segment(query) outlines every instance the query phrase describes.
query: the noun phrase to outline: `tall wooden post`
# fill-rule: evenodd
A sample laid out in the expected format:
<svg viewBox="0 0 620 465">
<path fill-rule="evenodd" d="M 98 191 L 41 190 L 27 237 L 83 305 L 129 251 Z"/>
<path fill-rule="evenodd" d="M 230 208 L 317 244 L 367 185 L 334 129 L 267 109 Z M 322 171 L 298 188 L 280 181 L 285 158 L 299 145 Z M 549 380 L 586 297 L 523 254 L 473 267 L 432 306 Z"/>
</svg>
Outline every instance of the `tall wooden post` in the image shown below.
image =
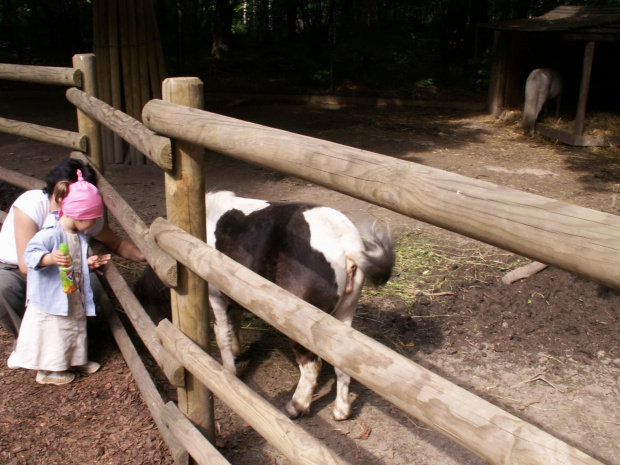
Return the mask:
<svg viewBox="0 0 620 465">
<path fill-rule="evenodd" d="M 583 135 L 585 117 L 588 94 L 589 90 L 595 44 L 595 42 L 589 42 L 585 48 L 582 72 L 582 77 L 579 95 L 578 105 L 575 120 L 575 124 L 573 134 L 576 135 Z"/>
<path fill-rule="evenodd" d="M 88 155 L 90 160 L 100 173 L 104 174 L 104 166 L 102 149 L 101 132 L 100 124 L 85 113 L 78 109 L 77 113 L 78 131 L 83 134 L 87 135 L 89 143 L 88 150 Z M 95 54 L 79 54 L 72 57 L 73 68 L 79 69 L 82 73 L 82 90 L 86 93 L 95 97 L 98 97 L 97 88 L 95 58 Z"/>
<path fill-rule="evenodd" d="M 109 40 L 107 23 L 108 21 L 108 1 L 97 0 L 92 2 L 93 8 L 93 50 L 95 54 L 97 63 L 96 70 L 99 99 L 106 103 L 111 103 L 110 68 L 110 62 L 107 47 Z M 105 164 L 114 162 L 113 155 L 113 134 L 107 127 L 101 126 L 102 149 Z"/>
<path fill-rule="evenodd" d="M 122 110 L 122 95 L 120 73 L 119 54 L 118 31 L 118 7 L 117 0 L 108 0 L 108 36 L 109 40 L 107 53 L 109 53 L 110 69 L 111 101 L 111 105 L 118 110 Z M 121 137 L 117 134 L 113 132 L 113 149 L 114 155 L 113 160 L 115 163 L 122 164 L 124 159 L 123 152 L 123 145 Z"/>
<path fill-rule="evenodd" d="M 504 102 L 506 82 L 508 39 L 506 33 L 499 31 L 495 31 L 493 51 L 493 62 L 490 75 L 489 88 L 487 99 L 488 111 L 494 116 L 499 117 L 501 113 Z"/>
<path fill-rule="evenodd" d="M 172 146 L 173 169 L 165 173 L 166 204 L 168 220 L 199 239 L 206 242 L 205 176 L 204 148 L 179 140 L 174 140 Z M 208 353 L 210 337 L 207 285 L 205 281 L 179 263 L 178 268 L 178 287 L 171 290 L 172 312 L 173 323 Z M 184 388 L 179 390 L 179 407 L 185 414 L 203 433 L 212 443 L 215 437 L 214 432 L 213 403 L 212 394 L 187 371 Z M 204 109 L 203 84 L 198 78 L 184 77 L 166 79 L 163 83 L 162 92 L 164 100 L 189 107 Z"/>
</svg>

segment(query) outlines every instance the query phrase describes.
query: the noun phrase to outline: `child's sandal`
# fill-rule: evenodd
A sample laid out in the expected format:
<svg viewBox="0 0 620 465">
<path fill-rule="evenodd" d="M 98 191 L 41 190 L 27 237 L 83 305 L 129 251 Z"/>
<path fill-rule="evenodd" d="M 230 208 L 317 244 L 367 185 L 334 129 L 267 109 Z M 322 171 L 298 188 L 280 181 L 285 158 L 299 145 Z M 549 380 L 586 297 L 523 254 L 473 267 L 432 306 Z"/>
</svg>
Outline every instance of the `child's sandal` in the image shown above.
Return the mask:
<svg viewBox="0 0 620 465">
<path fill-rule="evenodd" d="M 98 363 L 93 361 L 89 361 L 85 364 L 80 366 L 73 367 L 81 373 L 86 374 L 92 374 L 98 371 L 101 367 L 102 366 Z"/>
<path fill-rule="evenodd" d="M 50 371 L 38 371 L 36 377 L 36 382 L 40 384 L 45 384 L 62 385 L 71 383 L 75 378 L 75 373 L 68 371 L 62 371 L 58 372 Z"/>
</svg>

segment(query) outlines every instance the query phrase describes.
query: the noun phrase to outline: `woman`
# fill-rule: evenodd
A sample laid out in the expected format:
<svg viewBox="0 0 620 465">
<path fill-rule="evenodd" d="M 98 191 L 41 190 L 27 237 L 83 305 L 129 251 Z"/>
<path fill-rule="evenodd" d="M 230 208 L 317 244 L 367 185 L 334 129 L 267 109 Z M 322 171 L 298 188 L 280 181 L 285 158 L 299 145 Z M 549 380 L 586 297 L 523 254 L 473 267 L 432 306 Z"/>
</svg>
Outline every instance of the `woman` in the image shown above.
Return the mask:
<svg viewBox="0 0 620 465">
<path fill-rule="evenodd" d="M 45 178 L 45 187 L 41 190 L 33 190 L 23 193 L 12 205 L 0 231 L 0 324 L 15 337 L 17 337 L 25 309 L 27 266 L 23 257 L 27 244 L 43 226 L 45 219 L 50 212 L 57 211 L 59 207 L 51 196 L 58 182 L 65 180 L 73 183 L 77 181 L 77 170 L 81 171 L 85 180 L 96 186 L 97 178 L 95 171 L 78 160 L 67 158 L 60 162 Z M 85 235 L 93 237 L 104 244 L 109 250 L 124 258 L 143 264 L 148 264 L 141 252 L 130 242 L 118 237 L 101 218 Z"/>
</svg>

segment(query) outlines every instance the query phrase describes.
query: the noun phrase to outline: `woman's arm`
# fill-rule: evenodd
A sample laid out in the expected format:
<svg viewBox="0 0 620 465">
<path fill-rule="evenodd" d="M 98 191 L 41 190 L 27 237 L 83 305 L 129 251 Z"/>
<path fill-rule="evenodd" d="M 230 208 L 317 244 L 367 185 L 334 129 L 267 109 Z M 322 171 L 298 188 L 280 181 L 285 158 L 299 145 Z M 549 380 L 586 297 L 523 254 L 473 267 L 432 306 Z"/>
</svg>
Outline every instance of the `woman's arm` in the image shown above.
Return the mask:
<svg viewBox="0 0 620 465">
<path fill-rule="evenodd" d="M 136 246 L 127 240 L 121 238 L 112 231 L 108 224 L 105 224 L 99 234 L 95 235 L 94 238 L 101 242 L 111 251 L 122 257 L 139 263 L 144 265 L 148 264 L 144 256 Z"/>
<path fill-rule="evenodd" d="M 15 239 L 18 261 L 19 270 L 24 274 L 27 274 L 28 268 L 23 257 L 27 246 L 30 241 L 35 235 L 39 229 L 36 223 L 25 213 L 17 207 L 14 207 L 14 223 Z"/>
</svg>

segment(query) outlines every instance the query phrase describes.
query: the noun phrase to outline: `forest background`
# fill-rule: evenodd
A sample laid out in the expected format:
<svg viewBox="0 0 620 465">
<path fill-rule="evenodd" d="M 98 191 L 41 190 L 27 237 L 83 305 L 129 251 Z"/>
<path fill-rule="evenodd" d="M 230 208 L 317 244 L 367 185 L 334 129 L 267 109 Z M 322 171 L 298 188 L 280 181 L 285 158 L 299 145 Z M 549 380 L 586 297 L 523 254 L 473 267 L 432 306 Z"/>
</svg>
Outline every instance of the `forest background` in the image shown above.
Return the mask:
<svg viewBox="0 0 620 465">
<path fill-rule="evenodd" d="M 286 78 L 286 88 L 264 86 L 264 91 L 329 93 L 336 94 L 356 93 L 395 94 L 411 98 L 415 96 L 416 89 L 441 86 L 486 90 L 494 32 L 479 25 L 500 21 L 540 16 L 560 5 L 599 6 L 620 6 L 620 0 L 557 1 L 553 0 L 252 0 L 134 0 L 153 3 L 165 55 L 168 76 L 183 75 L 205 76 L 230 72 L 247 77 L 249 83 L 257 74 Z M 93 52 L 92 0 L 0 0 L 0 62 L 57 66 L 69 66 L 72 54 Z"/>
</svg>

